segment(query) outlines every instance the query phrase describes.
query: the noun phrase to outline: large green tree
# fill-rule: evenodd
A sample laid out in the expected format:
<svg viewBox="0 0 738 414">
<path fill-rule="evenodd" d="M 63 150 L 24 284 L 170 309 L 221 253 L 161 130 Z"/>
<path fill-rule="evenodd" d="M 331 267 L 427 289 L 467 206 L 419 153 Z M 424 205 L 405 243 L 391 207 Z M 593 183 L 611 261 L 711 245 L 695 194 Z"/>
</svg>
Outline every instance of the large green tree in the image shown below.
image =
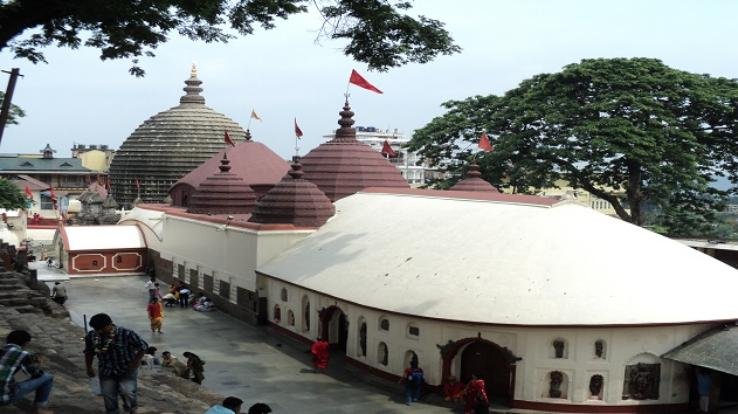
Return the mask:
<svg viewBox="0 0 738 414">
<path fill-rule="evenodd" d="M 29 201 L 24 195 L 21 190 L 9 181 L 3 178 L 0 178 L 0 208 L 9 209 L 23 209 L 27 208 Z"/>
<path fill-rule="evenodd" d="M 719 191 L 710 185 L 715 176 L 728 176 L 734 185 L 738 182 L 738 142 L 736 138 L 736 123 L 738 119 L 738 81 L 690 73 L 668 67 L 656 59 L 639 58 L 621 59 L 590 59 L 566 66 L 561 72 L 534 76 L 502 96 L 478 96 L 442 104 L 449 111 L 415 132 L 409 146 L 445 170 L 458 174 L 476 149 L 477 140 L 483 130 L 488 131 L 496 150 L 477 156 L 485 177 L 498 184 L 514 187 L 516 191 L 555 185 L 557 180 L 563 180 L 611 203 L 620 218 L 643 226 L 647 204 L 659 212 L 661 225 L 671 234 L 707 226 L 729 191 Z"/>
<path fill-rule="evenodd" d="M 45 61 L 41 48 L 50 45 L 65 46 L 76 48 L 82 45 L 99 48 L 103 59 L 131 58 L 134 62 L 129 72 L 140 77 L 145 73 L 138 65 L 137 56 L 154 56 L 153 50 L 168 39 L 171 32 L 207 42 L 224 42 L 233 37 L 233 31 L 241 35 L 250 35 L 259 26 L 265 29 L 274 29 L 276 19 L 286 19 L 292 15 L 307 12 L 311 6 L 317 8 L 324 20 L 319 37 L 348 40 L 343 52 L 358 61 L 367 63 L 370 69 L 385 70 L 410 62 L 425 63 L 440 54 L 451 54 L 460 51 L 441 22 L 421 15 L 416 17 L 409 15 L 410 2 L 393 0 L 0 0 L 0 50 L 8 48 L 18 57 L 28 59 L 35 63 Z M 30 36 L 20 35 L 29 30 Z"/>
</svg>

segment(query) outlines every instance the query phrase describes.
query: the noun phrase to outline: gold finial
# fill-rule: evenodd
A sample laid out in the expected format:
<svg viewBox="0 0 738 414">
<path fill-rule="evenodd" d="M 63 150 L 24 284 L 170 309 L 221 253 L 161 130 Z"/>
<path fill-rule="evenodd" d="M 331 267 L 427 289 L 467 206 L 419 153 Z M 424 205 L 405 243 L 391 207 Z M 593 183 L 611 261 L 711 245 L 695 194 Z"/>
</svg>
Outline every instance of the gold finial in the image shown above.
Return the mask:
<svg viewBox="0 0 738 414">
<path fill-rule="evenodd" d="M 191 76 L 192 78 L 196 78 L 197 76 L 197 69 L 195 64 L 193 62 L 191 69 Z"/>
</svg>

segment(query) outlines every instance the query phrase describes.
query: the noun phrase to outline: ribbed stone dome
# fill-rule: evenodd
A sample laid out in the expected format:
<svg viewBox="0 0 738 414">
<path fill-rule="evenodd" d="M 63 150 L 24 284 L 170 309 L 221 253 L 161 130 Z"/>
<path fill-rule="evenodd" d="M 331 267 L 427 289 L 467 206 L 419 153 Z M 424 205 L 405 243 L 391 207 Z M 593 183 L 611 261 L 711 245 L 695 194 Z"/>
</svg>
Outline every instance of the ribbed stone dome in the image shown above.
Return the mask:
<svg viewBox="0 0 738 414">
<path fill-rule="evenodd" d="M 334 214 L 335 208 L 329 199 L 315 184 L 302 178 L 303 176 L 302 166 L 299 162 L 295 162 L 286 176 L 263 196 L 257 203 L 249 221 L 259 223 L 270 223 L 291 224 L 302 227 L 320 227 Z"/>
<path fill-rule="evenodd" d="M 451 187 L 450 190 L 457 191 L 491 192 L 499 192 L 499 190 L 482 178 L 479 166 L 476 162 L 470 164 L 468 169 L 464 178 Z"/>
<path fill-rule="evenodd" d="M 185 81 L 185 95 L 181 97 L 179 105 L 155 115 L 142 123 L 126 140 L 115 154 L 110 167 L 110 172 L 112 192 L 118 202 L 124 205 L 130 204 L 137 196 L 136 179 L 140 182 L 140 198 L 145 202 L 161 202 L 167 195 L 169 189 L 175 182 L 207 160 L 224 147 L 224 132 L 228 131 L 229 136 L 236 141 L 244 141 L 246 133 L 241 126 L 229 118 L 205 105 L 205 98 L 199 94 L 203 89 L 199 87 L 201 83 L 193 67 L 190 79 Z"/>
<path fill-rule="evenodd" d="M 341 126 L 337 130 L 334 138 L 309 152 L 302 160 L 304 171 L 304 178 L 316 184 L 332 202 L 357 192 L 368 187 L 393 187 L 408 188 L 409 185 L 402 176 L 400 171 L 386 160 L 379 152 L 372 149 L 369 145 L 359 142 L 356 138 L 356 130 L 350 126 L 354 125 L 353 114 L 347 100 L 340 114 L 341 118 L 337 123 Z"/>
<path fill-rule="evenodd" d="M 231 166 L 226 154 L 224 153 L 219 170 L 208 177 L 198 186 L 187 211 L 192 213 L 207 214 L 249 214 L 256 203 L 256 195 L 252 188 L 238 175 L 230 172 Z"/>
</svg>

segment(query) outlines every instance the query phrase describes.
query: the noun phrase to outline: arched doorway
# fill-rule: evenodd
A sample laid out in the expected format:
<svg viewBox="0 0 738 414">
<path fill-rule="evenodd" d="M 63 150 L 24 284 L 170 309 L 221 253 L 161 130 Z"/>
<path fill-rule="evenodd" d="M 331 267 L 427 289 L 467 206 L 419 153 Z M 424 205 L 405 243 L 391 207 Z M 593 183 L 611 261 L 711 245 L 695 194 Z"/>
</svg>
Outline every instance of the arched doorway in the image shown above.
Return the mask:
<svg viewBox="0 0 738 414">
<path fill-rule="evenodd" d="M 332 306 L 323 309 L 319 312 L 321 324 L 320 331 L 321 337 L 327 340 L 331 347 L 330 349 L 339 350 L 345 353 L 347 348 L 348 334 L 348 321 L 344 312 L 336 306 Z"/>
<path fill-rule="evenodd" d="M 472 375 L 484 379 L 488 395 L 495 402 L 508 404 L 512 399 L 512 363 L 509 351 L 498 346 L 491 342 L 479 339 L 471 342 L 462 350 L 460 364 L 460 381 L 466 383 L 470 380 Z"/>
</svg>

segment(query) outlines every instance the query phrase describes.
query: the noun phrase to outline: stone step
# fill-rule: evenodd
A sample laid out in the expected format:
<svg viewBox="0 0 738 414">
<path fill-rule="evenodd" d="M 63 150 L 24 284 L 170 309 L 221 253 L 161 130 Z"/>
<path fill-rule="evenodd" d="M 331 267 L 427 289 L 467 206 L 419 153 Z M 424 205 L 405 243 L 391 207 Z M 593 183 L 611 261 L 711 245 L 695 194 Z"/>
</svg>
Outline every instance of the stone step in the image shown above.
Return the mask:
<svg viewBox="0 0 738 414">
<path fill-rule="evenodd" d="M 12 297 L 10 298 L 6 298 L 0 299 L 0 305 L 11 307 L 13 307 L 21 305 L 29 305 L 29 302 L 27 298 L 23 297 Z"/>
<path fill-rule="evenodd" d="M 18 306 L 12 306 L 13 309 L 20 313 L 42 313 L 42 310 L 34 306 L 30 305 L 22 305 Z"/>
<path fill-rule="evenodd" d="M 21 284 L 15 283 L 17 284 L 9 285 L 4 285 L 0 284 L 0 291 L 9 291 L 28 290 L 27 286 Z"/>
</svg>

